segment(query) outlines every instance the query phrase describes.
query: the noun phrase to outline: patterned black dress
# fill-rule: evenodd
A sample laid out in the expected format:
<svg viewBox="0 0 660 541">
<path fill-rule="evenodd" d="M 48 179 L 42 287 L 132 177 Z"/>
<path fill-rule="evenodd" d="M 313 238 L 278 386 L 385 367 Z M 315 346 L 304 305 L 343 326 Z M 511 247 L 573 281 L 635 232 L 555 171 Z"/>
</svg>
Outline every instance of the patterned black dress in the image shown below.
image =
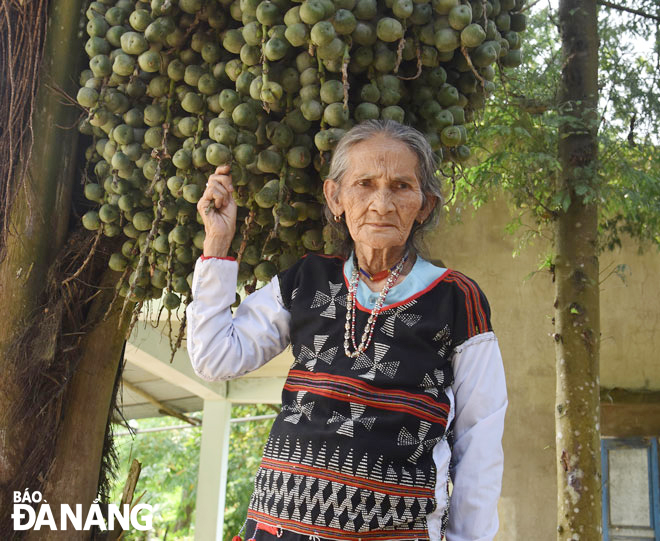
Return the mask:
<svg viewBox="0 0 660 541">
<path fill-rule="evenodd" d="M 279 538 L 285 540 L 429 540 L 426 518 L 435 508 L 436 470 L 431 449 L 444 438 L 451 438 L 448 423 L 450 404 L 446 390 L 453 380 L 450 358 L 454 348 L 472 336 L 492 330 L 488 302 L 474 281 L 450 269 L 425 289 L 402 302 L 383 306 L 369 348 L 355 360 L 345 356 L 343 343 L 348 289 L 341 258 L 309 255 L 278 275 L 283 303 L 291 314 L 290 337 L 295 360 L 289 371 L 282 394 L 282 410 L 274 422 L 255 481 L 254 491 L 249 504 L 246 538 L 263 540 Z M 371 312 L 359 305 L 356 315 L 356 336 L 360 337 Z"/>
</svg>

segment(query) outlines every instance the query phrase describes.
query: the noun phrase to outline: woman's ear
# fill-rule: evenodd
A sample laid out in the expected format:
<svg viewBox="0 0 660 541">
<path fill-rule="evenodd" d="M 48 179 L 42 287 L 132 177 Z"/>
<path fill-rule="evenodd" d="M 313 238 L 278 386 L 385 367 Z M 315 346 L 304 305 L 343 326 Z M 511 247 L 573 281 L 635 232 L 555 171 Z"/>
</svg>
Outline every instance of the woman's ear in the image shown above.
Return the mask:
<svg viewBox="0 0 660 541">
<path fill-rule="evenodd" d="M 417 215 L 416 219 L 421 225 L 427 219 L 434 209 L 438 201 L 438 197 L 435 195 L 427 195 L 425 203 L 420 210 Z"/>
<path fill-rule="evenodd" d="M 339 201 L 339 184 L 332 179 L 327 178 L 324 182 L 323 186 L 323 190 L 325 198 L 329 208 L 334 215 L 341 215 L 344 211 L 343 207 Z"/>
</svg>

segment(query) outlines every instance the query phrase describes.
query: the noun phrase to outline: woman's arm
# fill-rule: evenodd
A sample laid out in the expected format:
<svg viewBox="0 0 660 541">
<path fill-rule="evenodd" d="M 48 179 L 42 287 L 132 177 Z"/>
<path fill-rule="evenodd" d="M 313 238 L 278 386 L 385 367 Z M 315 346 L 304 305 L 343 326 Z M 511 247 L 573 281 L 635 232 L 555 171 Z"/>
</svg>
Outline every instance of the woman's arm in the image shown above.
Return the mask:
<svg viewBox="0 0 660 541">
<path fill-rule="evenodd" d="M 447 541 L 489 541 L 493 539 L 498 529 L 497 503 L 500 495 L 503 469 L 503 452 L 501 443 L 505 413 L 508 402 L 503 365 L 497 339 L 493 332 L 489 331 L 472 337 L 456 347 L 453 359 L 454 381 L 452 385 L 455 401 L 454 442 L 452 452 L 452 468 L 453 488 L 449 511 L 449 519 L 446 535 Z"/>
<path fill-rule="evenodd" d="M 199 257 L 195 265 L 192 287 L 193 300 L 186 308 L 188 329 L 187 334 L 187 349 L 193 367 L 197 375 L 208 381 L 230 379 L 257 369 L 285 349 L 289 342 L 290 313 L 283 307 L 279 289 L 279 281 L 277 275 L 266 285 L 245 298 L 236 310 L 233 318 L 230 307 L 235 301 L 238 267 L 237 262 L 229 259 Z"/>
</svg>

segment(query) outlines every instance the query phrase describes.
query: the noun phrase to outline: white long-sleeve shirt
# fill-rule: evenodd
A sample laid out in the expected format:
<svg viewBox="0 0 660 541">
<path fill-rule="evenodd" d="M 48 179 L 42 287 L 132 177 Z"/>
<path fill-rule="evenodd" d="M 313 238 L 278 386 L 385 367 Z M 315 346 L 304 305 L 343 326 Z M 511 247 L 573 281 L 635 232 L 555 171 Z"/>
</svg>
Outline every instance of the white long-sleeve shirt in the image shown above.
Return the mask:
<svg viewBox="0 0 660 541">
<path fill-rule="evenodd" d="M 471 337 L 455 348 L 451 360 L 455 380 L 446 391 L 451 403 L 448 424 L 454 419 L 454 444 L 451 450 L 446 438 L 437 443 L 432 452 L 437 471 L 436 492 L 437 509 L 427 517 L 430 540 L 440 541 L 442 516 L 449 505 L 449 519 L 445 534 L 447 541 L 485 541 L 493 539 L 498 529 L 497 504 L 501 488 L 503 457 L 501 442 L 505 412 L 508 403 L 503 366 L 497 339 L 493 331 L 488 331 Z M 235 299 L 238 266 L 235 261 L 216 258 L 200 258 L 196 261 L 192 287 L 193 300 L 187 307 L 188 334 L 187 347 L 192 366 L 200 377 L 210 381 L 231 379 L 257 369 L 285 349 L 289 343 L 290 314 L 283 304 L 277 276 L 263 287 L 245 298 L 232 316 L 230 308 Z M 446 269 L 440 269 L 418 257 L 412 270 L 401 283 L 391 289 L 386 301 L 397 302 L 423 289 Z M 360 282 L 357 295 L 361 305 L 371 308 L 376 298 L 364 283 Z M 350 276 L 352 258 L 348 258 L 344 268 L 345 275 Z M 450 473 L 453 481 L 453 489 L 449 502 L 447 489 Z"/>
</svg>

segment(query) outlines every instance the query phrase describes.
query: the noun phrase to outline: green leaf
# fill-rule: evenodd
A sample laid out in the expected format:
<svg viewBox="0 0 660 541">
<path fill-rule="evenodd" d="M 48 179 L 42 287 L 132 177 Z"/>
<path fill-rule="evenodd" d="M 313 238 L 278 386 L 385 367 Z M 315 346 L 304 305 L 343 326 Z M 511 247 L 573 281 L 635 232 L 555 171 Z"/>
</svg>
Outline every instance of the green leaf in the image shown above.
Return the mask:
<svg viewBox="0 0 660 541">
<path fill-rule="evenodd" d="M 588 185 L 583 184 L 579 184 L 574 187 L 574 190 L 576 194 L 581 196 L 585 194 L 586 194 L 589 189 Z"/>
</svg>

